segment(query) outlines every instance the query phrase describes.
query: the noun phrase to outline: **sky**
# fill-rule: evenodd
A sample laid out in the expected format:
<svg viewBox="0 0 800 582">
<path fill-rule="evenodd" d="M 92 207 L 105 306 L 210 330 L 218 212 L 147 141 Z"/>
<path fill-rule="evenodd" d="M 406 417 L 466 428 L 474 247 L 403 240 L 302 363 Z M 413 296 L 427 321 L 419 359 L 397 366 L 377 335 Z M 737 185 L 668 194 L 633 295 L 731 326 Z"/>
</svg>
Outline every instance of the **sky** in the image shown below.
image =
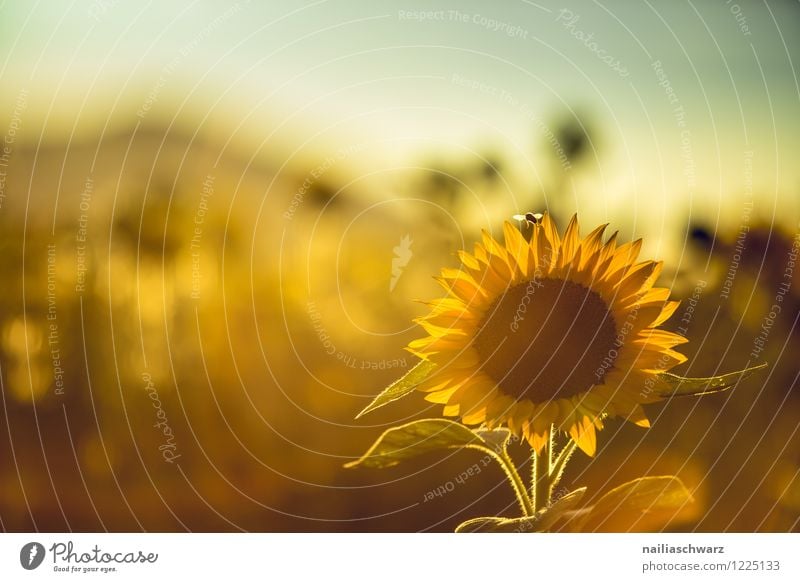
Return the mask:
<svg viewBox="0 0 800 582">
<path fill-rule="evenodd" d="M 204 130 L 217 138 L 280 157 L 316 156 L 358 146 L 361 170 L 417 164 L 426 155 L 445 156 L 491 148 L 501 152 L 521 175 L 539 176 L 559 146 L 548 138 L 553 118 L 589 111 L 597 137 L 592 187 L 603 204 L 652 204 L 662 212 L 670 207 L 716 213 L 754 190 L 764 212 L 800 211 L 795 201 L 800 180 L 800 86 L 794 65 L 800 52 L 800 3 L 787 1 L 753 2 L 621 2 L 433 2 L 380 0 L 372 2 L 127 2 L 122 0 L 38 1 L 9 0 L 0 5 L 0 120 L 7 124 L 23 94 L 27 138 L 44 140 L 87 135 L 155 120 Z"/>
</svg>

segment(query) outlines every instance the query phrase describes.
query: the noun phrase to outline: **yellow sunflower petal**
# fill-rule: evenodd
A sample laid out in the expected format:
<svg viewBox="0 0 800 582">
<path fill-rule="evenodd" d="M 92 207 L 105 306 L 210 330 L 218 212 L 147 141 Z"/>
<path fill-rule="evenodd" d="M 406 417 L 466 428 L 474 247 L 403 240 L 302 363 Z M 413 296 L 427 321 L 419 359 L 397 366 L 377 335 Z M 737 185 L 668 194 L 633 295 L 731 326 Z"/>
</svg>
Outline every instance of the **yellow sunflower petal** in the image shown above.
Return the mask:
<svg viewBox="0 0 800 582">
<path fill-rule="evenodd" d="M 542 219 L 540 227 L 552 250 L 557 252 L 561 246 L 561 240 L 556 226 L 549 212 L 545 212 Z M 557 260 L 555 254 L 552 259 L 553 261 Z"/>
<path fill-rule="evenodd" d="M 448 298 L 441 298 L 433 301 L 421 302 L 425 305 L 431 308 L 431 314 L 436 314 L 444 312 L 458 311 L 467 313 L 471 313 L 467 308 L 463 301 L 456 298 L 446 297 Z"/>
<path fill-rule="evenodd" d="M 616 297 L 618 301 L 624 301 L 634 295 L 639 293 L 643 288 L 647 287 L 647 283 L 660 273 L 662 264 L 654 261 L 647 261 L 634 266 L 626 272 L 617 286 Z"/>
<path fill-rule="evenodd" d="M 460 312 L 462 313 L 447 312 L 434 315 L 427 315 L 413 320 L 427 330 L 426 324 L 431 324 L 440 328 L 459 330 L 467 329 L 472 330 L 476 324 L 476 319 L 472 314 Z"/>
<path fill-rule="evenodd" d="M 486 404 L 491 400 L 491 396 L 496 389 L 492 383 L 480 373 L 470 377 L 470 380 L 461 385 L 458 390 L 453 393 L 448 403 L 453 404 L 457 403 L 461 405 L 462 410 L 469 410 L 475 407 L 478 403 Z"/>
<path fill-rule="evenodd" d="M 662 309 L 660 314 L 652 321 L 652 326 L 655 327 L 664 323 L 673 315 L 680 303 L 679 301 L 671 301 L 665 303 Z"/>
<path fill-rule="evenodd" d="M 465 410 L 462 414 L 462 419 L 465 424 L 474 425 L 483 423 L 486 418 L 486 410 L 487 408 L 485 403 L 477 404 L 473 409 Z"/>
<path fill-rule="evenodd" d="M 596 434 L 595 427 L 591 419 L 587 417 L 583 417 L 581 421 L 572 425 L 569 431 L 571 437 L 576 442 L 577 446 L 589 456 L 594 456 L 596 449 Z"/>
<path fill-rule="evenodd" d="M 615 231 L 609 238 L 604 245 L 600 254 L 599 259 L 598 265 L 603 265 L 606 261 L 610 261 L 613 257 L 617 247 L 616 243 L 619 235 L 618 231 Z"/>
<path fill-rule="evenodd" d="M 484 290 L 473 278 L 462 271 L 458 270 L 446 270 L 450 278 L 442 277 L 436 279 L 445 290 L 451 293 L 454 297 L 463 301 L 468 304 L 478 302 L 485 298 L 487 294 Z"/>
<path fill-rule="evenodd" d="M 628 421 L 636 425 L 645 428 L 650 428 L 650 423 L 641 406 L 637 404 L 629 410 L 619 415 L 624 417 Z"/>
<path fill-rule="evenodd" d="M 493 255 L 501 259 L 507 263 L 508 261 L 508 250 L 492 237 L 490 233 L 484 229 L 482 231 L 482 242 L 485 249 L 490 255 Z"/>
<path fill-rule="evenodd" d="M 506 288 L 515 279 L 514 272 L 514 268 L 508 263 L 506 259 L 501 258 L 491 253 L 487 259 L 487 265 L 489 269 L 482 272 L 486 274 L 486 279 L 482 280 L 482 285 L 487 279 L 493 282 L 491 291 L 496 293 Z"/>
<path fill-rule="evenodd" d="M 546 431 L 541 433 L 533 432 L 529 433 L 528 441 L 531 447 L 539 454 L 540 454 L 549 441 L 549 432 Z"/>
<path fill-rule="evenodd" d="M 578 250 L 580 245 L 579 234 L 579 227 L 577 215 L 573 215 L 565 232 L 558 259 L 558 267 L 563 268 L 573 262 L 575 254 Z"/>
<path fill-rule="evenodd" d="M 498 419 L 503 420 L 508 416 L 514 405 L 514 400 L 509 396 L 498 394 L 487 406 L 487 418 L 494 420 Z"/>
<path fill-rule="evenodd" d="M 682 344 L 687 343 L 688 339 L 684 336 L 666 330 L 658 329 L 648 329 L 639 333 L 637 338 L 632 341 L 637 345 L 651 345 L 656 344 L 660 347 L 666 347 L 670 348 Z"/>
<path fill-rule="evenodd" d="M 488 254 L 485 248 L 480 243 L 476 242 L 474 245 L 474 249 L 473 254 L 476 259 L 481 262 L 486 263 L 488 259 Z"/>
<path fill-rule="evenodd" d="M 510 222 L 506 221 L 503 226 L 506 245 L 509 250 L 510 255 L 518 272 L 521 277 L 527 276 L 528 272 L 528 243 L 523 237 L 519 229 Z"/>
<path fill-rule="evenodd" d="M 684 355 L 669 349 L 646 349 L 638 353 L 634 361 L 633 366 L 638 369 L 654 373 L 659 373 L 667 371 L 676 366 L 685 362 L 687 358 Z"/>
<path fill-rule="evenodd" d="M 478 270 L 481 268 L 478 259 L 469 253 L 462 250 L 458 250 L 457 253 L 459 258 L 463 264 L 472 270 Z"/>
<path fill-rule="evenodd" d="M 607 280 L 618 275 L 621 270 L 625 271 L 633 265 L 638 257 L 642 244 L 642 238 L 637 240 L 621 245 L 616 249 L 607 269 L 605 279 Z"/>
<path fill-rule="evenodd" d="M 420 318 L 415 321 L 420 325 L 433 337 L 444 337 L 448 335 L 466 335 L 466 331 L 459 328 L 448 326 L 439 325 L 426 318 Z"/>
<path fill-rule="evenodd" d="M 457 404 L 453 405 L 446 405 L 443 409 L 443 416 L 453 417 L 458 416 L 460 411 L 460 406 Z"/>
<path fill-rule="evenodd" d="M 441 376 L 431 377 L 433 374 L 418 384 L 415 388 L 417 391 L 431 393 L 442 391 L 448 387 L 454 379 L 452 376 Z"/>
<path fill-rule="evenodd" d="M 666 288 L 652 288 L 644 294 L 638 303 L 643 304 L 654 302 L 659 302 L 663 303 L 668 300 L 669 296 L 670 290 Z"/>
<path fill-rule="evenodd" d="M 584 261 L 592 256 L 596 253 L 601 251 L 603 246 L 602 239 L 603 235 L 608 224 L 602 224 L 595 229 L 580 243 L 583 250 Z"/>
<path fill-rule="evenodd" d="M 618 245 L 616 232 L 603 244 L 604 224 L 581 240 L 577 217 L 573 217 L 562 238 L 548 212 L 533 229 L 529 244 L 512 223 L 503 223 L 504 244 L 484 231 L 473 253 L 459 252 L 463 269 L 444 269 L 439 280 L 450 296 L 430 303 L 430 314 L 418 319 L 427 336 L 411 342 L 406 349 L 436 364 L 437 373 L 417 388 L 428 393 L 427 400 L 444 404 L 444 415 L 459 415 L 464 423 L 493 427 L 505 425 L 539 451 L 547 444 L 552 426 L 567 433 L 583 451 L 592 456 L 597 448 L 596 434 L 607 415 L 619 415 L 642 427 L 649 424 L 640 405 L 657 401 L 663 396 L 651 387 L 657 375 L 687 360 L 673 348 L 687 341 L 682 336 L 658 328 L 677 310 L 678 302 L 669 301 L 669 289 L 653 287 L 661 269 L 661 262 L 637 261 L 643 241 L 639 240 Z"/>
<path fill-rule="evenodd" d="M 450 398 L 454 391 L 458 389 L 458 386 L 453 386 L 446 389 L 428 393 L 424 398 L 425 400 L 433 403 L 442 404 L 447 404 Z"/>
</svg>

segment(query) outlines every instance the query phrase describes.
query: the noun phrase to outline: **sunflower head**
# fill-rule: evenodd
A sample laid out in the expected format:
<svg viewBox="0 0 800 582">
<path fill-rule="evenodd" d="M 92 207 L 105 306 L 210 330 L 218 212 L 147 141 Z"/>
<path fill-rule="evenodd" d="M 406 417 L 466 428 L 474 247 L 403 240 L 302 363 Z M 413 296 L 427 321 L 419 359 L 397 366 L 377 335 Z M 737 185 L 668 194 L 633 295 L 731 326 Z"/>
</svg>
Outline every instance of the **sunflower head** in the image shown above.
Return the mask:
<svg viewBox="0 0 800 582">
<path fill-rule="evenodd" d="M 506 426 L 517 435 L 524 436 L 538 453 L 549 440 L 551 427 L 564 431 L 590 456 L 596 451 L 596 433 L 606 416 L 621 416 L 641 426 L 650 426 L 640 404 L 656 401 L 655 376 L 687 360 L 672 348 L 687 341 L 684 337 L 657 328 L 673 314 L 679 303 L 669 300 L 669 289 L 653 287 L 663 264 L 653 261 L 637 262 L 642 240 L 618 245 L 616 233 L 603 242 L 604 224 L 581 240 L 577 217 L 573 217 L 562 238 L 546 212 L 533 226 L 529 242 L 512 223 L 504 223 L 504 244 L 484 232 L 473 253 L 460 252 L 461 269 L 444 269 L 439 279 L 448 296 L 428 303 L 432 311 L 417 321 L 429 335 L 410 343 L 408 350 L 436 364 L 435 372 L 418 386 L 431 402 L 444 404 L 444 415 L 460 417 L 466 425 Z"/>
</svg>

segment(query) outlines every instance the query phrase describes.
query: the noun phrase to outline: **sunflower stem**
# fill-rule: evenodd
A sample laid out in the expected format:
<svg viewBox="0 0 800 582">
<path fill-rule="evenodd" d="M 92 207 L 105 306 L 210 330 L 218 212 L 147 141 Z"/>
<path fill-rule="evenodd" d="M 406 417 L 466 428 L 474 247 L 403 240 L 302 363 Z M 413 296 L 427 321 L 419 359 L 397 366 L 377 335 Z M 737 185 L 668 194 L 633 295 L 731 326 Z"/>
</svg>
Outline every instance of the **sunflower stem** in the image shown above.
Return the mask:
<svg viewBox="0 0 800 582">
<path fill-rule="evenodd" d="M 497 456 L 498 459 L 512 485 L 518 501 L 525 517 L 529 517 L 535 515 L 533 502 L 527 492 L 526 487 L 507 451 L 504 448 Z"/>
<path fill-rule="evenodd" d="M 553 491 L 562 477 L 567 463 L 577 448 L 577 443 L 571 439 L 556 455 L 555 432 L 555 427 L 551 426 L 548 441 L 540 452 L 532 450 L 533 468 L 531 497 L 534 513 L 546 508 L 551 504 Z"/>
<path fill-rule="evenodd" d="M 552 491 L 558 484 L 563 475 L 563 473 L 567 463 L 577 448 L 577 443 L 571 438 L 561 451 L 560 451 L 551 467 L 550 486 L 551 495 L 552 495 Z"/>
<path fill-rule="evenodd" d="M 553 461 L 554 435 L 553 427 L 551 427 L 550 434 L 548 441 L 540 452 L 533 450 L 533 507 L 535 512 L 545 508 L 550 504 L 550 500 L 552 485 L 551 481 Z"/>
</svg>

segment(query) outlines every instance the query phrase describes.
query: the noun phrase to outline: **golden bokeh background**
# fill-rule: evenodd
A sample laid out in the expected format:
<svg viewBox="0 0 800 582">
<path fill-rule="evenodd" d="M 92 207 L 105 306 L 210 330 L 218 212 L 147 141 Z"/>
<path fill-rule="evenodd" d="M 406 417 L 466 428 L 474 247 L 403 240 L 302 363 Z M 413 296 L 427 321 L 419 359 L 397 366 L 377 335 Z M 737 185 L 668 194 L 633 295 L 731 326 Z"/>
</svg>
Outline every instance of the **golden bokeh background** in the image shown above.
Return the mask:
<svg viewBox="0 0 800 582">
<path fill-rule="evenodd" d="M 625 240 L 644 236 L 643 256 L 666 261 L 661 281 L 682 304 L 669 326 L 690 338 L 681 375 L 709 376 L 768 361 L 770 369 L 723 394 L 652 405 L 649 431 L 610 420 L 594 459 L 576 456 L 562 483 L 598 494 L 640 475 L 678 474 L 697 500 L 667 527 L 681 531 L 797 531 L 800 527 L 800 332 L 800 195 L 799 6 L 792 2 L 740 3 L 543 3 L 303 2 L 196 2 L 156 6 L 113 0 L 84 0 L 67 5 L 54 0 L 35 4 L 13 0 L 0 7 L 0 245 L 0 381 L 0 528 L 6 531 L 449 531 L 470 516 L 515 514 L 514 498 L 499 469 L 490 465 L 434 501 L 425 496 L 481 460 L 469 451 L 428 456 L 382 471 L 342 469 L 390 425 L 440 413 L 416 394 L 355 422 L 354 417 L 377 392 L 415 363 L 403 347 L 422 334 L 411 321 L 440 290 L 433 277 L 486 229 L 500 237 L 502 221 L 519 212 L 550 210 L 562 229 L 575 211 L 586 231 L 605 221 Z"/>
</svg>

